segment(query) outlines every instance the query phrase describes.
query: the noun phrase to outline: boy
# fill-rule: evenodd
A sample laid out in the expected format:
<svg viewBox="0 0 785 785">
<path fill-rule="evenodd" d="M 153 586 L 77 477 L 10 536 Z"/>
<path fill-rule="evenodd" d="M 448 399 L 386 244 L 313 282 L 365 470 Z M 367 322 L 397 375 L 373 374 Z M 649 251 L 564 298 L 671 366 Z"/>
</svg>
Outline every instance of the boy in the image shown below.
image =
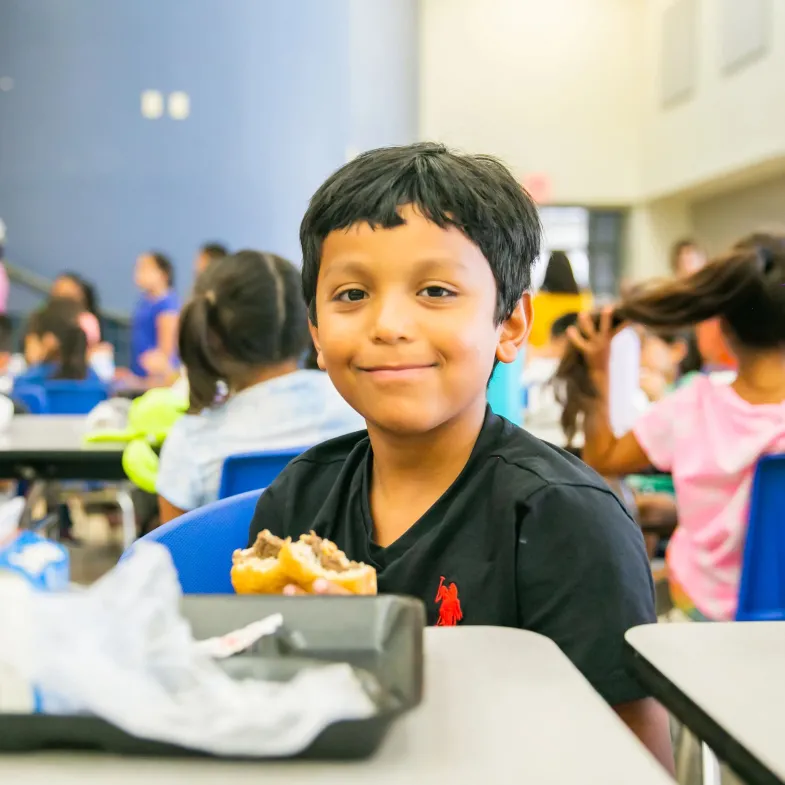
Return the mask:
<svg viewBox="0 0 785 785">
<path fill-rule="evenodd" d="M 318 360 L 344 398 L 366 419 L 368 430 L 321 444 L 293 461 L 261 497 L 249 531 L 252 543 L 260 529 L 295 538 L 311 529 L 337 543 L 352 558 L 377 568 L 380 591 L 418 596 L 425 602 L 430 625 L 483 624 L 525 628 L 551 637 L 667 768 L 672 768 L 667 715 L 624 671 L 621 660 L 624 632 L 633 625 L 655 621 L 652 582 L 640 530 L 602 480 L 580 461 L 489 412 L 485 390 L 496 361 L 511 363 L 526 340 L 531 323 L 530 272 L 540 247 L 540 227 L 535 205 L 503 165 L 489 158 L 457 155 L 436 144 L 419 144 L 367 152 L 338 170 L 316 192 L 302 222 L 303 283 Z"/>
</svg>

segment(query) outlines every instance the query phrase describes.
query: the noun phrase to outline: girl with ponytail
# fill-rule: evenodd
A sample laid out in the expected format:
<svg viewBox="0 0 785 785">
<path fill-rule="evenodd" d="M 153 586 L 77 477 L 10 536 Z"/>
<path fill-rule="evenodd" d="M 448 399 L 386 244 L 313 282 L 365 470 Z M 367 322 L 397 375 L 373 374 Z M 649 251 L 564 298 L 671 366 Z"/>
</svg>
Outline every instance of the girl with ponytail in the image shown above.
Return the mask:
<svg viewBox="0 0 785 785">
<path fill-rule="evenodd" d="M 562 421 L 568 439 L 573 437 L 582 418 L 585 441 L 583 460 L 603 475 L 614 476 L 638 472 L 650 466 L 672 474 L 680 519 L 667 553 L 674 604 L 692 618 L 726 620 L 734 618 L 752 475 L 760 455 L 785 451 L 785 236 L 758 233 L 741 240 L 729 253 L 687 277 L 635 289 L 616 307 L 595 315 L 583 314 L 569 333 L 571 344 L 555 376 L 564 407 Z M 626 435 L 615 437 L 608 420 L 608 362 L 611 338 L 620 327 L 631 322 L 661 331 L 676 331 L 716 317 L 738 362 L 738 376 L 731 385 L 720 385 L 704 375 L 654 404 Z"/>
<path fill-rule="evenodd" d="M 298 362 L 309 343 L 307 314 L 300 290 L 300 274 L 290 262 L 274 254 L 242 251 L 208 267 L 198 280 L 192 298 L 182 310 L 179 326 L 179 355 L 187 374 L 190 397 L 189 412 L 174 425 L 162 447 L 157 483 L 161 522 L 216 499 L 224 458 L 237 453 L 306 447 L 341 434 L 364 428 L 364 422 L 338 395 L 325 373 L 298 369 Z"/>
</svg>

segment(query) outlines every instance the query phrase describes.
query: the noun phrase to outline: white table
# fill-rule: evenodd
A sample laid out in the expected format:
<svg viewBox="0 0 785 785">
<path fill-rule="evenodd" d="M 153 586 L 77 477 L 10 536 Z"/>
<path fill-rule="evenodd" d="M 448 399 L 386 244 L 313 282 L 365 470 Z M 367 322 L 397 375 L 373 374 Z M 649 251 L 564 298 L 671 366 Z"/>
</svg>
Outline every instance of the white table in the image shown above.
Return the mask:
<svg viewBox="0 0 785 785">
<path fill-rule="evenodd" d="M 124 480 L 125 476 L 122 466 L 122 453 L 125 445 L 120 443 L 94 443 L 88 444 L 83 441 L 86 418 L 82 416 L 28 415 L 16 415 L 12 419 L 8 430 L 0 434 L 0 479 L 28 479 L 32 478 L 86 480 Z"/>
<path fill-rule="evenodd" d="M 357 784 L 399 785 L 406 782 L 463 785 L 540 783 L 558 785 L 674 785 L 668 776 L 551 641 L 529 632 L 510 629 L 472 627 L 426 630 L 426 696 L 422 706 L 395 724 L 376 756 L 368 761 L 348 764 L 315 762 L 271 763 L 235 763 L 196 759 L 135 759 L 89 754 L 38 754 L 27 756 L 0 756 L 0 781 L 11 785 L 85 783 L 199 785 L 270 782 L 285 785 Z"/>
<path fill-rule="evenodd" d="M 625 638 L 632 655 L 631 665 L 636 675 L 671 712 L 705 742 L 748 783 L 785 783 L 785 622 L 745 623 L 706 623 L 650 625 L 629 630 Z"/>
</svg>

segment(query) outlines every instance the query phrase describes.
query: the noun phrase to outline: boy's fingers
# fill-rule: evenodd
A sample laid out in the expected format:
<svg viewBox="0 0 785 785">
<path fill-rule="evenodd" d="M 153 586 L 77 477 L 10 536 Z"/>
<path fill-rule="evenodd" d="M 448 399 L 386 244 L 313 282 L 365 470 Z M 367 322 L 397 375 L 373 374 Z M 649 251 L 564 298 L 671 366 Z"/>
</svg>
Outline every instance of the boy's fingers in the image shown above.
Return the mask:
<svg viewBox="0 0 785 785">
<path fill-rule="evenodd" d="M 295 584 L 287 584 L 284 588 L 282 593 L 286 596 L 301 596 L 308 594 L 301 587 Z"/>
<path fill-rule="evenodd" d="M 325 579 L 317 579 L 313 585 L 313 591 L 315 594 L 326 595 L 351 595 L 351 592 Z"/>
</svg>

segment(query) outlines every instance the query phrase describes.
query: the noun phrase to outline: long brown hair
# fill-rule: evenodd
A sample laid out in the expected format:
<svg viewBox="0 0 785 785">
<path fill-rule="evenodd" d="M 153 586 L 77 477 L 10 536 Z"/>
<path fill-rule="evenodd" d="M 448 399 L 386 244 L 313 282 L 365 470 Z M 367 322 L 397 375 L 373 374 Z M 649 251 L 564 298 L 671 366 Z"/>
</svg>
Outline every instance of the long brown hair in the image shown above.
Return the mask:
<svg viewBox="0 0 785 785">
<path fill-rule="evenodd" d="M 645 284 L 632 290 L 614 310 L 612 320 L 614 328 L 627 321 L 659 330 L 676 330 L 691 326 L 715 317 L 721 317 L 732 338 L 741 348 L 765 350 L 785 345 L 785 234 L 758 232 L 743 238 L 731 250 L 688 277 Z M 598 394 L 582 353 L 571 345 L 565 352 L 554 379 L 558 399 L 563 406 L 561 423 L 568 441 L 572 440 L 577 430 L 579 417 L 592 405 Z M 599 325 L 599 313 L 593 315 L 595 325 Z"/>
</svg>

